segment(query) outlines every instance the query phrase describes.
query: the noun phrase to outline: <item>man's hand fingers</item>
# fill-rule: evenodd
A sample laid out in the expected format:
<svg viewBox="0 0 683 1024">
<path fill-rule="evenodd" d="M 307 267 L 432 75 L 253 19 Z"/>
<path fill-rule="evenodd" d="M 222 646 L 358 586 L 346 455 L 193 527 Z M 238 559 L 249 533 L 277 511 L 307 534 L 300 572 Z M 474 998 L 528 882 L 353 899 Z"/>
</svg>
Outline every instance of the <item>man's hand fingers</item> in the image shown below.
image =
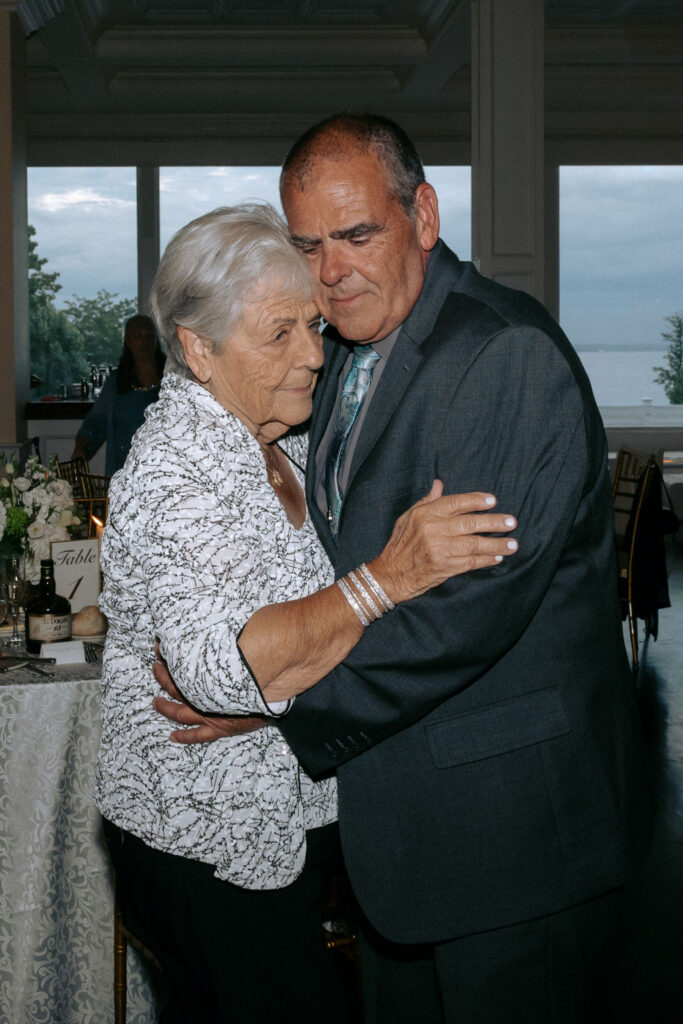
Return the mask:
<svg viewBox="0 0 683 1024">
<path fill-rule="evenodd" d="M 218 732 L 212 725 L 204 725 L 192 728 L 180 730 L 174 730 L 170 735 L 170 739 L 174 742 L 187 745 L 198 744 L 212 742 L 217 739 L 222 738 L 223 734 Z"/>
<path fill-rule="evenodd" d="M 176 686 L 166 666 L 165 662 L 161 661 L 156 661 L 153 667 L 153 673 L 160 686 L 176 701 L 183 701 L 184 699 L 181 693 Z"/>
<path fill-rule="evenodd" d="M 168 719 L 180 724 L 197 726 L 204 723 L 205 719 L 202 715 L 186 703 L 177 703 L 176 701 L 157 696 L 152 701 L 155 710 Z"/>
</svg>

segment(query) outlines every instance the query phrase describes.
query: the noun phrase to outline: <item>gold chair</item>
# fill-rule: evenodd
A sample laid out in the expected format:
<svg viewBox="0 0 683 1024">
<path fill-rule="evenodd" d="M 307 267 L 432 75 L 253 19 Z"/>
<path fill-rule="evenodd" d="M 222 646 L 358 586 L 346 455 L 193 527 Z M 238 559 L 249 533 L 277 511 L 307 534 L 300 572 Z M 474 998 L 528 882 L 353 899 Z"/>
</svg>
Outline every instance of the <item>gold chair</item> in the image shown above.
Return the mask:
<svg viewBox="0 0 683 1024">
<path fill-rule="evenodd" d="M 88 525 L 88 538 L 96 537 L 96 523 L 93 521 L 93 517 L 97 518 L 102 525 L 106 523 L 108 512 L 108 492 L 111 476 L 87 473 L 87 472 L 80 475 L 81 496 L 75 499 L 76 508 L 81 512 L 81 518 L 85 517 Z"/>
<path fill-rule="evenodd" d="M 80 478 L 89 473 L 89 466 L 87 461 L 82 458 L 77 458 L 61 462 L 57 458 L 55 464 L 55 469 L 57 476 L 68 481 L 72 488 L 72 491 L 75 499 L 83 497 L 83 491 Z"/>
</svg>

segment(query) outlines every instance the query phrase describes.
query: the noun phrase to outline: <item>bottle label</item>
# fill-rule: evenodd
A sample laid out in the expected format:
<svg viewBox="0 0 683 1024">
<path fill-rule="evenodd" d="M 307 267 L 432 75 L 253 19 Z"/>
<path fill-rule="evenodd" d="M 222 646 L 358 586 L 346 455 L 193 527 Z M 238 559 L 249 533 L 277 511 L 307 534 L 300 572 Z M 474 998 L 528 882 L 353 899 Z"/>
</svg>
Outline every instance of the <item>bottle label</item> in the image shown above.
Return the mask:
<svg viewBox="0 0 683 1024">
<path fill-rule="evenodd" d="M 28 639 L 46 643 L 71 639 L 71 615 L 38 615 L 28 614 Z"/>
</svg>

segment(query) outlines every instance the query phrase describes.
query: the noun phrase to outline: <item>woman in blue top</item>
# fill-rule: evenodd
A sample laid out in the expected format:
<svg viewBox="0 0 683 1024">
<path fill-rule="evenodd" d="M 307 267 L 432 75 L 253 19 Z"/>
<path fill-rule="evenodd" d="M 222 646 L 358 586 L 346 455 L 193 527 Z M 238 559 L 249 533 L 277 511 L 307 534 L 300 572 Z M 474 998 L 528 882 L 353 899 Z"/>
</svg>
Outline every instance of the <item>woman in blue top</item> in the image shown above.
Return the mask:
<svg viewBox="0 0 683 1024">
<path fill-rule="evenodd" d="M 145 315 L 135 315 L 125 323 L 123 351 L 116 370 L 108 377 L 96 402 L 84 420 L 76 437 L 74 450 L 71 457 L 90 460 L 106 439 L 106 453 L 105 474 L 111 475 L 122 467 L 126 459 L 133 436 L 143 422 L 146 407 L 157 399 L 166 356 L 159 343 L 153 321 Z"/>
</svg>

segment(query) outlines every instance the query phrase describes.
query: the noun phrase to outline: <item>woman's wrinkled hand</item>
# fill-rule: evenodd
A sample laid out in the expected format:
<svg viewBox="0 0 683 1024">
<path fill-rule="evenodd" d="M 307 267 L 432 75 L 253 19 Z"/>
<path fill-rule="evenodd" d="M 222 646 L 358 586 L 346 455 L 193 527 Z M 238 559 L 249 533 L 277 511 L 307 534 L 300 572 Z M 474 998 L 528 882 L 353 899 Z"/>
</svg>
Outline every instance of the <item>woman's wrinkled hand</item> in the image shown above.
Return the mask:
<svg viewBox="0 0 683 1024">
<path fill-rule="evenodd" d="M 160 653 L 157 645 L 157 659 L 153 670 L 155 678 L 170 699 L 158 696 L 153 699 L 153 705 L 156 711 L 172 722 L 187 727 L 172 732 L 169 737 L 172 741 L 183 744 L 192 744 L 212 742 L 218 739 L 249 733 L 263 727 L 267 720 L 265 716 L 226 716 L 202 713 L 187 702 L 181 692 L 176 686 Z"/>
<path fill-rule="evenodd" d="M 398 518 L 389 540 L 381 555 L 369 563 L 369 567 L 390 598 L 396 603 L 416 597 L 453 576 L 477 569 L 494 566 L 518 549 L 517 542 L 507 537 L 487 536 L 494 533 L 506 534 L 517 527 L 517 520 L 512 516 L 491 511 L 497 500 L 493 495 L 479 492 L 443 495 L 443 482 L 435 480 L 429 493 Z"/>
</svg>

